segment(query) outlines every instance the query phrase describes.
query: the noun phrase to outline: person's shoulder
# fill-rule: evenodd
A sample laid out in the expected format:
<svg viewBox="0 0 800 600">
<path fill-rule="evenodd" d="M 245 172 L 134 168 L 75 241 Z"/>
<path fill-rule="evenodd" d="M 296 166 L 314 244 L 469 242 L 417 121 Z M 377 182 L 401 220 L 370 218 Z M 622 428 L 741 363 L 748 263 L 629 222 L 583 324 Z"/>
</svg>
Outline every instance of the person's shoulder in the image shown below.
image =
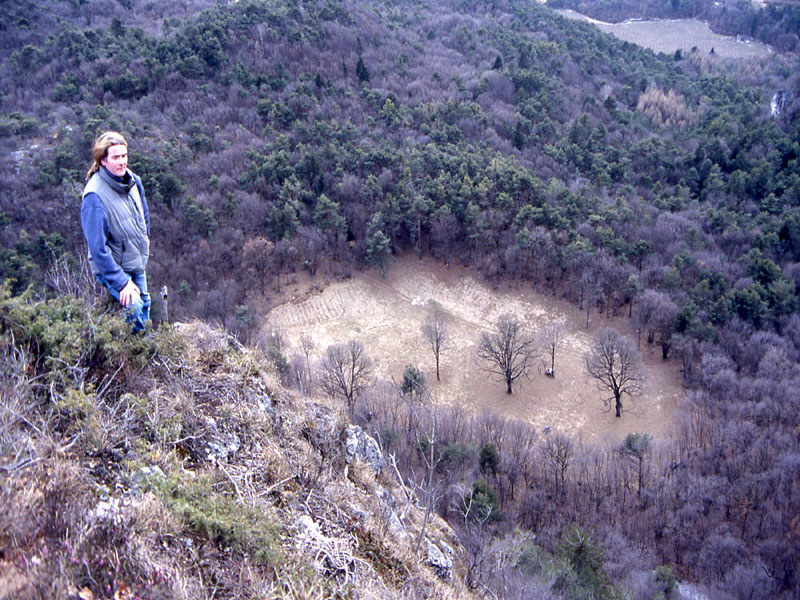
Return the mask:
<svg viewBox="0 0 800 600">
<path fill-rule="evenodd" d="M 103 208 L 102 202 L 98 194 L 94 191 L 84 191 L 82 198 L 82 205 L 81 203 L 82 210 L 93 207 L 99 207 Z"/>
<path fill-rule="evenodd" d="M 98 188 L 99 182 L 99 176 L 97 172 L 95 172 L 88 178 L 85 184 L 82 196 L 85 198 L 89 194 L 96 194 Z"/>
<path fill-rule="evenodd" d="M 136 188 L 138 189 L 140 197 L 146 203 L 145 197 L 145 193 L 143 183 L 140 177 L 134 173 L 132 171 L 128 170 L 134 182 Z"/>
</svg>

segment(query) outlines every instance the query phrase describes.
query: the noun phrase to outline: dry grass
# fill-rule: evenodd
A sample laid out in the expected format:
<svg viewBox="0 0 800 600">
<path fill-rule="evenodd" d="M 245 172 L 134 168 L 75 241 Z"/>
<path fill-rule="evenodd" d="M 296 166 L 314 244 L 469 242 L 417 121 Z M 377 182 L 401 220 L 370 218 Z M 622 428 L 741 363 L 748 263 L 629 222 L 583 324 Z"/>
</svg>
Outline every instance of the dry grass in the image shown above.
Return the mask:
<svg viewBox="0 0 800 600">
<path fill-rule="evenodd" d="M 0 441 L 0 598 L 83 597 L 129 599 L 137 597 L 199 599 L 217 597 L 312 598 L 341 596 L 368 598 L 465 597 L 434 577 L 401 539 L 388 544 L 378 494 L 387 480 L 358 464 L 351 467 L 347 480 L 340 436 L 346 422 L 344 406 L 328 399 L 304 399 L 281 387 L 276 373 L 258 350 L 243 347 L 225 333 L 198 322 L 162 328 L 145 345 L 102 335 L 104 324 L 96 322 L 99 353 L 84 352 L 86 326 L 77 319 L 69 350 L 74 361 L 65 376 L 47 356 L 34 357 L 30 338 L 23 344 L 5 320 L 0 331 L 0 391 L 2 398 Z M 295 524 L 302 515 L 310 516 L 341 552 L 339 568 L 312 569 L 309 549 L 295 545 Z M 51 309 L 2 306 L 0 318 L 14 312 L 16 321 Z M 113 340 L 115 354 L 101 352 Z"/>
<path fill-rule="evenodd" d="M 312 281 L 301 280 L 284 290 L 288 300 L 266 315 L 267 326 L 281 331 L 287 340 L 296 344 L 305 334 L 316 342 L 311 362 L 321 357 L 328 345 L 345 343 L 352 338 L 362 340 L 380 378 L 400 383 L 406 365 L 413 364 L 423 371 L 437 403 L 461 407 L 478 414 L 487 407 L 504 417 L 523 420 L 541 429 L 546 427 L 580 435 L 587 441 L 600 441 L 607 437 L 622 440 L 631 431 L 647 432 L 656 437 L 665 435 L 673 420 L 673 411 L 682 394 L 679 367 L 675 361 L 663 361 L 646 349 L 644 358 L 648 373 L 647 392 L 619 419 L 605 409 L 594 380 L 584 373 L 583 356 L 597 328 L 612 326 L 623 332 L 631 330 L 628 318 L 607 319 L 605 315 L 593 315 L 588 331 L 585 327 L 585 313 L 570 303 L 531 291 L 527 286 L 504 285 L 496 289 L 484 284 L 474 272 L 454 266 L 445 267 L 435 260 L 405 257 L 392 264 L 385 279 L 373 272 L 358 272 L 354 277 L 319 290 Z M 532 334 L 546 322 L 558 320 L 565 324 L 565 343 L 556 358 L 557 378 L 545 377 L 543 358 L 541 372 L 535 367 L 529 379 L 516 382 L 513 395 L 506 394 L 504 384 L 489 376 L 476 361 L 474 349 L 482 331 L 488 331 L 503 312 L 513 313 L 529 327 Z M 441 381 L 436 381 L 434 358 L 420 331 L 434 299 L 447 314 L 452 343 L 442 354 Z"/>
<path fill-rule="evenodd" d="M 739 41 L 735 37 L 716 34 L 705 23 L 695 20 L 627 21 L 620 23 L 607 23 L 586 17 L 572 10 L 557 10 L 565 17 L 588 21 L 594 24 L 602 31 L 613 35 L 621 39 L 655 51 L 673 55 L 678 49 L 687 54 L 695 48 L 700 54 L 707 55 L 713 51 L 716 56 L 725 59 L 761 59 L 770 55 L 771 51 L 769 47 L 759 42 L 751 41 Z"/>
</svg>

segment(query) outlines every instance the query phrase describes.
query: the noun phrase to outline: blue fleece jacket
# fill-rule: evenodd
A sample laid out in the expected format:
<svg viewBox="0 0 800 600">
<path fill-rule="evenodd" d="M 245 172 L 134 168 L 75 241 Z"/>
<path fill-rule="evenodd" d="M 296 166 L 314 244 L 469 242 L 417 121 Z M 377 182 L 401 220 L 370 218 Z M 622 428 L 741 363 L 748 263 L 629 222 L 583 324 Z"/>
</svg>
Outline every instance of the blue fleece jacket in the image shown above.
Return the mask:
<svg viewBox="0 0 800 600">
<path fill-rule="evenodd" d="M 128 282 L 130 278 L 115 261 L 108 246 L 109 230 L 109 223 L 105 208 L 97 194 L 91 192 L 84 195 L 81 211 L 81 224 L 87 244 L 93 260 L 101 275 L 118 291 L 122 290 Z M 119 182 L 124 184 L 127 177 L 133 177 L 140 193 L 142 208 L 149 238 L 150 226 L 149 211 L 141 180 L 129 170 L 123 178 L 114 176 L 106 170 L 108 175 Z"/>
</svg>

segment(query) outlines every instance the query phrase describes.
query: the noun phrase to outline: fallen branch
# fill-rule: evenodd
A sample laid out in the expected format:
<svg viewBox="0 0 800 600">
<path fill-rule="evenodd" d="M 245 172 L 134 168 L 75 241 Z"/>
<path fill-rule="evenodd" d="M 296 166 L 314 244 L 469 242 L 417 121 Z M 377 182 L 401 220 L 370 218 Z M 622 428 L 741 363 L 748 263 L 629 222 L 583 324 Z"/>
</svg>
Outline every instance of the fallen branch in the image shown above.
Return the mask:
<svg viewBox="0 0 800 600">
<path fill-rule="evenodd" d="M 296 475 L 292 475 L 272 485 L 265 490 L 256 495 L 255 497 L 258 498 L 269 495 L 275 489 L 280 486 L 294 479 L 296 479 Z"/>
</svg>

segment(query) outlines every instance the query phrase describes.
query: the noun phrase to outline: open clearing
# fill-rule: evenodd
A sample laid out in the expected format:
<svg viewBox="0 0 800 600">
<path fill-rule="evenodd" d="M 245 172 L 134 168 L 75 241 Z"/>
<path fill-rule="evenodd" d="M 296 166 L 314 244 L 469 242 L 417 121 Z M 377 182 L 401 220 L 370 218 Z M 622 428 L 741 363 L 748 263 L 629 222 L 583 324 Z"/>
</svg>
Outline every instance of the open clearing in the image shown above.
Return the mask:
<svg viewBox="0 0 800 600">
<path fill-rule="evenodd" d="M 713 32 L 706 23 L 694 19 L 678 20 L 631 20 L 618 23 L 609 23 L 590 18 L 570 9 L 556 10 L 562 16 L 574 19 L 587 21 L 594 24 L 602 31 L 613 35 L 623 40 L 651 49 L 655 52 L 673 54 L 678 50 L 688 52 L 695 46 L 702 54 L 709 54 L 713 48 L 715 54 L 722 58 L 762 58 L 771 54 L 771 48 L 757 41 L 743 41 L 731 36 L 724 36 Z"/>
<path fill-rule="evenodd" d="M 296 350 L 301 334 L 309 334 L 315 342 L 315 353 L 318 359 L 329 345 L 356 339 L 362 341 L 380 376 L 400 382 L 405 365 L 413 364 L 424 372 L 438 404 L 458 405 L 476 411 L 490 409 L 504 416 L 526 420 L 541 430 L 544 426 L 582 436 L 586 441 L 619 440 L 630 432 L 647 432 L 656 437 L 665 437 L 673 419 L 673 411 L 682 394 L 678 361 L 661 361 L 659 349 L 645 349 L 643 358 L 649 374 L 644 396 L 626 403 L 622 418 L 615 418 L 613 408 L 605 407 L 595 382 L 584 373 L 582 357 L 598 327 L 614 326 L 626 335 L 630 330 L 628 318 L 609 318 L 593 312 L 589 329 L 585 329 L 585 313 L 571 304 L 531 291 L 529 286 L 505 286 L 496 290 L 483 283 L 476 273 L 454 266 L 448 268 L 435 260 L 406 257 L 392 264 L 384 280 L 373 270 L 356 273 L 352 278 L 315 290 L 306 282 L 293 283 L 282 291 L 290 300 L 267 313 L 264 328 L 279 329 Z M 517 380 L 512 396 L 505 393 L 505 384 L 482 370 L 474 355 L 481 331 L 491 331 L 501 313 L 516 314 L 533 331 L 549 320 L 561 319 L 565 327 L 565 342 L 556 357 L 556 378 L 544 376 L 544 360 L 535 366 L 528 380 Z M 441 382 L 436 382 L 434 357 L 419 329 L 429 313 L 428 301 L 436 300 L 448 314 L 452 344 L 442 355 Z"/>
</svg>

